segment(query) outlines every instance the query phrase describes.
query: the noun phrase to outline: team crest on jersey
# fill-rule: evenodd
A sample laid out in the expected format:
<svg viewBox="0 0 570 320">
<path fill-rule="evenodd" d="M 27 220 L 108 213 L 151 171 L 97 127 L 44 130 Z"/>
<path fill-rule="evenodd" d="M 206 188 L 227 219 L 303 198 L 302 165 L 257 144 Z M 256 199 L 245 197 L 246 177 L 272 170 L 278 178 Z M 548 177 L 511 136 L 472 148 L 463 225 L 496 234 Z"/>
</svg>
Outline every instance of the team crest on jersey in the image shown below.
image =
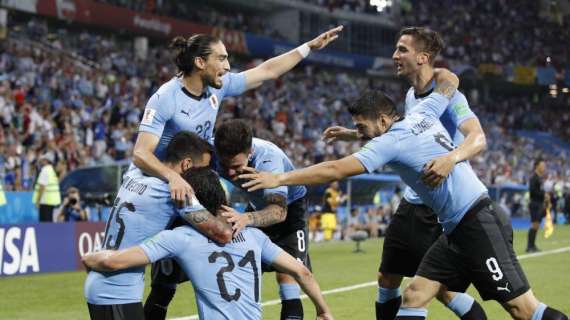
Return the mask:
<svg viewBox="0 0 570 320">
<path fill-rule="evenodd" d="M 152 125 L 153 121 L 156 111 L 155 109 L 146 108 L 143 115 L 141 123 L 147 125 Z"/>
<path fill-rule="evenodd" d="M 219 103 L 217 96 L 214 94 L 212 94 L 209 99 L 211 106 L 214 110 L 217 110 L 218 108 L 218 101 Z"/>
</svg>

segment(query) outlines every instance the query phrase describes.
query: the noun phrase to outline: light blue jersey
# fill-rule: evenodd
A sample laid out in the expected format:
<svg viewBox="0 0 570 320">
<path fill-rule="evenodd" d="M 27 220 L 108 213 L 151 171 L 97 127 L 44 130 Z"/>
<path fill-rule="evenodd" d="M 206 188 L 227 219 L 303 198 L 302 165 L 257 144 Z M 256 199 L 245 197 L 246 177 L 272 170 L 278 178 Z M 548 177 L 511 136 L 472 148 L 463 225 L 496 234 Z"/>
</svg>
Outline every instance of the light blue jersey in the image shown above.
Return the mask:
<svg viewBox="0 0 570 320">
<path fill-rule="evenodd" d="M 244 73 L 226 73 L 222 78 L 222 88 L 218 89 L 207 87 L 204 93 L 199 97 L 193 95 L 184 88 L 181 78 L 175 77 L 161 86 L 151 97 L 148 102 L 139 127 L 139 132 L 148 132 L 160 138 L 155 154 L 159 160 L 164 160 L 167 146 L 175 134 L 183 130 L 196 133 L 202 138 L 211 142 L 215 123 L 220 104 L 224 97 L 240 95 L 246 90 L 246 79 Z"/>
<path fill-rule="evenodd" d="M 440 116 L 446 109 L 450 100 L 438 93 L 432 93 L 402 120 L 394 123 L 388 132 L 371 140 L 358 152 L 353 155 L 361 162 L 368 172 L 373 172 L 384 165 L 388 164 L 400 175 L 404 182 L 414 189 L 425 204 L 434 210 L 445 233 L 450 234 L 465 214 L 480 197 L 487 193 L 487 189 L 481 182 L 467 162 L 458 163 L 451 172 L 448 178 L 437 188 L 430 188 L 421 181 L 421 177 L 424 167 L 430 160 L 446 154 L 455 148 L 448 133 L 439 120 Z"/>
<path fill-rule="evenodd" d="M 277 146 L 271 142 L 261 139 L 253 138 L 252 145 L 252 155 L 248 165 L 260 171 L 265 171 L 275 173 L 282 173 L 295 170 L 293 163 L 285 153 Z M 305 186 L 301 185 L 294 185 L 292 186 L 281 186 L 276 188 L 259 190 L 252 192 L 248 192 L 248 198 L 253 208 L 257 210 L 262 209 L 267 206 L 265 199 L 269 194 L 279 194 L 287 198 L 287 205 L 305 196 L 307 190 Z M 233 183 L 235 187 L 240 188 L 243 181 L 234 182 L 225 175 L 218 165 L 218 172 L 225 178 Z"/>
<path fill-rule="evenodd" d="M 440 118 L 442 124 L 448 132 L 455 145 L 460 145 L 463 141 L 464 137 L 458 129 L 461 124 L 465 121 L 472 118 L 477 118 L 470 108 L 466 98 L 461 92 L 456 91 L 443 114 Z M 406 115 L 414 111 L 416 106 L 428 96 L 433 90 L 435 86 L 435 81 L 433 81 L 429 90 L 425 93 L 417 96 L 413 87 L 408 90 L 405 101 L 405 107 Z M 404 197 L 408 202 L 415 204 L 423 204 L 420 198 L 414 190 L 408 186 L 405 190 Z"/>
<path fill-rule="evenodd" d="M 218 244 L 208 239 L 190 226 L 183 226 L 170 230 L 166 230 L 140 245 L 152 263 L 164 258 L 174 257 L 192 282 L 196 295 L 196 300 L 200 319 L 216 320 L 225 319 L 261 319 L 261 305 L 260 301 L 262 280 L 261 263 L 272 264 L 274 260 L 283 250 L 272 243 L 262 231 L 254 228 L 244 228 L 229 244 L 223 245 Z"/>
<path fill-rule="evenodd" d="M 179 209 L 172 202 L 168 184 L 157 178 L 143 175 L 139 169 L 135 168 L 125 174 L 121 187 L 106 225 L 105 238 L 103 245 L 104 249 L 118 250 L 137 245 L 166 228 L 177 215 L 183 215 L 205 209 L 196 198 L 192 198 L 192 206 Z M 144 285 L 144 267 L 106 273 L 90 271 L 85 283 L 84 293 L 88 303 L 102 305 L 136 303 L 142 300 Z"/>
</svg>

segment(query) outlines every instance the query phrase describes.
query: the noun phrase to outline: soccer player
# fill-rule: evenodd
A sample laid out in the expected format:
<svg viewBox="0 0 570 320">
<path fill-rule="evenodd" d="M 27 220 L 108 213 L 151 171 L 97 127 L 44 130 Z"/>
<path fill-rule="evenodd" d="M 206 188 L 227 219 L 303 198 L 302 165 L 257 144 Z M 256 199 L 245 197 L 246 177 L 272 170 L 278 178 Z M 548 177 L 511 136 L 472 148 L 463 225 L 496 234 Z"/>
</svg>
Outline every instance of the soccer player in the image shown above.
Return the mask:
<svg viewBox="0 0 570 320">
<path fill-rule="evenodd" d="M 261 319 L 260 293 L 261 289 L 261 263 L 271 264 L 275 268 L 292 276 L 298 281 L 316 306 L 318 319 L 332 319 L 329 309 L 311 272 L 294 258 L 271 242 L 260 230 L 253 228 L 242 229 L 228 245 L 220 245 L 213 242 L 186 224 L 175 229 L 162 231 L 154 237 L 137 246 L 117 251 L 106 250 L 84 256 L 82 261 L 90 268 L 101 271 L 112 272 L 123 269 L 140 267 L 166 257 L 175 257 L 193 283 L 200 319 Z M 185 172 L 184 177 L 194 189 L 196 197 L 210 212 L 217 212 L 226 201 L 225 195 L 216 173 L 208 168 L 199 168 Z"/>
<path fill-rule="evenodd" d="M 284 185 L 325 183 L 368 172 L 373 172 L 389 164 L 436 214 L 444 232 L 426 253 L 414 278 L 404 292 L 403 302 L 396 319 L 414 320 L 427 318 L 427 305 L 444 286 L 455 292 L 464 292 L 472 282 L 484 300 L 495 299 L 516 319 L 568 319 L 565 315 L 539 302 L 533 294 L 512 248 L 512 227 L 507 217 L 494 209 L 487 190 L 466 161 L 456 164 L 446 180 L 435 189 L 421 179 L 425 164 L 452 151 L 455 147 L 448 133 L 439 120 L 455 90 L 459 81 L 441 72 L 434 91 L 411 112 L 404 116 L 398 113 L 395 104 L 381 92 L 367 92 L 348 109 L 359 132 L 364 138 L 373 139 L 358 152 L 336 161 L 328 161 L 306 168 L 276 175 L 247 168 L 251 173 L 239 175 L 240 179 L 253 179 L 242 186 L 251 191 Z"/>
<path fill-rule="evenodd" d="M 228 54 L 224 45 L 218 38 L 205 34 L 198 34 L 187 38 L 177 37 L 171 42 L 171 47 L 175 52 L 175 61 L 178 71 L 177 75 L 163 85 L 151 97 L 147 103 L 139 128 L 139 134 L 133 150 L 133 164 L 146 173 L 168 182 L 172 199 L 181 206 L 192 192 L 190 185 L 177 173 L 161 162 L 164 158 L 166 146 L 176 132 L 183 130 L 194 132 L 206 140 L 211 140 L 218 111 L 222 100 L 227 96 L 241 95 L 246 90 L 258 87 L 266 80 L 275 79 L 293 68 L 313 50 L 320 50 L 336 39 L 343 27 L 339 26 L 321 34 L 312 40 L 288 52 L 268 60 L 253 68 L 240 73 L 229 72 Z M 167 307 L 175 292 L 175 287 L 162 284 L 172 282 L 166 278 L 175 278 L 179 273 L 174 265 L 175 271 L 164 273 L 159 264 L 154 264 L 153 269 L 153 283 L 151 292 L 145 304 L 146 317 L 152 319 L 165 319 Z"/>
<path fill-rule="evenodd" d="M 435 214 L 411 188 L 407 187 L 404 196 L 386 232 L 378 278 L 379 287 L 376 303 L 377 319 L 390 319 L 395 316 L 401 303 L 400 286 L 404 277 L 414 277 L 422 258 L 430 247 L 442 233 Z M 434 60 L 443 48 L 443 41 L 438 33 L 427 28 L 409 27 L 400 31 L 393 58 L 399 76 L 404 78 L 412 85 L 406 94 L 405 105 L 406 113 L 413 112 L 420 102 L 426 98 L 434 89 Z M 430 186 L 437 186 L 448 176 L 455 164 L 470 159 L 482 151 L 486 147 L 485 135 L 475 114 L 471 111 L 464 95 L 456 90 L 440 120 L 448 132 L 457 148 L 450 152 L 427 163 L 422 179 Z M 485 313 L 479 304 L 466 293 L 459 294 L 443 291 L 437 296 L 439 300 L 463 320 L 478 319 L 486 319 Z M 353 140 L 358 139 L 358 131 L 339 127 L 332 127 L 324 131 L 325 140 L 349 139 Z"/>
<path fill-rule="evenodd" d="M 229 217 L 228 222 L 233 223 L 234 233 L 239 233 L 244 227 L 248 226 L 261 228 L 272 241 L 284 250 L 310 268 L 310 260 L 308 254 L 307 204 L 305 197 L 307 191 L 305 187 L 301 185 L 287 187 L 282 187 L 262 190 L 252 193 L 248 193 L 249 207 L 246 214 L 241 214 L 228 207 L 224 207 L 223 215 Z M 260 170 L 280 173 L 295 170 L 292 162 L 282 150 L 271 142 L 255 138 L 249 125 L 242 120 L 230 120 L 223 123 L 217 128 L 215 136 L 215 150 L 218 161 L 217 168 L 221 176 L 231 181 L 239 189 L 243 181 L 235 180 L 243 167 L 250 166 Z M 303 319 L 303 309 L 300 297 L 300 289 L 294 278 L 287 274 L 277 271 L 276 278 L 279 285 L 279 291 L 282 302 L 281 319 Z M 263 271 L 267 272 L 276 271 L 270 265 L 264 264 Z"/>
<path fill-rule="evenodd" d="M 223 243 L 230 242 L 233 232 L 222 219 L 213 216 L 194 198 L 190 207 L 177 208 L 172 201 L 167 183 L 157 178 L 145 175 L 137 168 L 126 173 L 107 223 L 103 248 L 116 250 L 133 246 L 141 243 L 148 238 L 165 229 L 174 218 L 179 215 L 209 237 Z M 90 271 L 86 280 L 84 291 L 88 304 L 91 319 L 143 319 L 142 299 L 144 284 L 144 268 L 134 268 L 114 273 L 109 273 Z M 193 133 L 179 132 L 171 140 L 166 151 L 165 165 L 175 172 L 180 173 L 193 167 L 208 166 L 211 156 L 211 145 Z"/>
<path fill-rule="evenodd" d="M 530 194 L 529 210 L 531 218 L 531 227 L 529 228 L 526 252 L 535 252 L 540 251 L 536 246 L 535 241 L 537 232 L 540 226 L 541 221 L 544 217 L 546 213 L 546 204 L 549 199 L 549 195 L 544 191 L 543 182 L 544 176 L 546 172 L 546 162 L 541 158 L 535 159 L 534 168 L 534 173 L 531 178 L 529 184 L 529 196 Z"/>
</svg>

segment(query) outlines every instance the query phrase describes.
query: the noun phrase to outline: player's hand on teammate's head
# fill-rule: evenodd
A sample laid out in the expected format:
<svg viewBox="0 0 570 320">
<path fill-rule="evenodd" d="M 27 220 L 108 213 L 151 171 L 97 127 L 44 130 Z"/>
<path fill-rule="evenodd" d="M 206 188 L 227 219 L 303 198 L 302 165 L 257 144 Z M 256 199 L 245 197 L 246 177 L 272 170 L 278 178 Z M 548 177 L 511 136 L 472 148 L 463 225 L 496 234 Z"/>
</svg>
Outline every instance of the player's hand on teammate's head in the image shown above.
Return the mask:
<svg viewBox="0 0 570 320">
<path fill-rule="evenodd" d="M 270 172 L 256 172 L 258 171 L 252 173 L 242 174 L 239 177 L 240 179 L 249 180 L 249 181 L 241 185 L 243 189 L 247 189 L 249 193 L 250 192 L 262 189 L 268 189 L 275 188 L 280 186 L 279 181 L 277 175 Z"/>
<path fill-rule="evenodd" d="M 448 155 L 443 156 L 439 157 L 432 160 L 425 165 L 423 171 L 421 178 L 422 182 L 429 187 L 435 188 L 441 185 L 445 180 L 453 169 L 456 163 L 453 158 Z"/>
<path fill-rule="evenodd" d="M 346 128 L 341 126 L 331 126 L 326 129 L 323 133 L 322 138 L 326 143 L 333 143 L 339 141 L 352 141 L 360 139 L 361 137 L 357 130 L 351 129 Z"/>
<path fill-rule="evenodd" d="M 242 214 L 237 211 L 231 207 L 224 205 L 221 206 L 220 213 L 222 216 L 227 218 L 227 222 L 232 225 L 233 235 L 235 236 L 249 224 L 249 218 L 246 214 Z"/>
<path fill-rule="evenodd" d="M 322 49 L 328 45 L 330 43 L 338 38 L 339 34 L 343 29 L 343 25 L 340 25 L 325 32 L 321 34 L 312 40 L 308 42 L 307 43 L 311 50 L 318 50 Z"/>
<path fill-rule="evenodd" d="M 174 174 L 169 180 L 169 185 L 171 193 L 171 197 L 175 204 L 180 208 L 191 205 L 191 201 L 193 194 L 194 196 L 194 191 L 188 182 L 184 179 L 178 174 Z"/>
</svg>

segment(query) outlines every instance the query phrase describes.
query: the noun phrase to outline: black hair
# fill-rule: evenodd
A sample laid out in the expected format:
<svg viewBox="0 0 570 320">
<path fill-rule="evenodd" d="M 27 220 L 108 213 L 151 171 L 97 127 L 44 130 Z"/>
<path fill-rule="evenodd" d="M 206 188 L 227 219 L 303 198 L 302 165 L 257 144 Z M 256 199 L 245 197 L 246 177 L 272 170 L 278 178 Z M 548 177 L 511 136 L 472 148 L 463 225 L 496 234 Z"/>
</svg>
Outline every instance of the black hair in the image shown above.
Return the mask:
<svg viewBox="0 0 570 320">
<path fill-rule="evenodd" d="M 212 153 L 212 148 L 210 144 L 194 133 L 186 131 L 181 131 L 174 135 L 174 136 L 166 148 L 166 153 L 165 162 L 172 163 L 177 163 L 182 160 L 189 157 L 195 162 L 201 161 L 204 154 L 207 153 Z"/>
<path fill-rule="evenodd" d="M 398 39 L 404 35 L 411 35 L 414 39 L 414 46 L 417 51 L 425 52 L 429 54 L 429 61 L 433 66 L 435 59 L 440 53 L 443 49 L 445 45 L 443 39 L 439 33 L 435 31 L 425 27 L 404 27 L 398 34 Z"/>
<path fill-rule="evenodd" d="M 214 143 L 215 145 L 216 153 L 222 156 L 228 156 L 232 157 L 240 153 L 249 152 L 252 146 L 253 133 L 251 127 L 243 120 L 236 119 L 234 120 L 229 120 L 222 123 L 216 130 Z"/>
<path fill-rule="evenodd" d="M 215 172 L 208 167 L 193 167 L 183 172 L 182 176 L 192 187 L 198 200 L 211 214 L 216 215 L 222 205 L 227 205 L 227 201 L 226 194 L 221 184 L 219 177 L 216 172 Z"/>
<path fill-rule="evenodd" d="M 399 114 L 395 104 L 392 99 L 383 92 L 379 90 L 367 90 L 347 109 L 352 116 L 362 116 L 368 119 L 374 119 L 378 118 L 380 114 L 393 115 Z"/>
<path fill-rule="evenodd" d="M 207 34 L 195 34 L 187 39 L 181 36 L 175 37 L 170 43 L 169 48 L 174 49 L 175 53 L 174 62 L 178 69 L 177 76 L 185 76 L 191 74 L 195 68 L 195 58 L 200 57 L 206 59 L 212 52 L 211 44 L 221 41 L 220 39 L 214 36 Z"/>
<path fill-rule="evenodd" d="M 540 156 L 536 158 L 534 162 L 534 169 L 536 169 L 540 164 L 541 163 L 545 161 L 544 158 L 543 158 Z"/>
</svg>

